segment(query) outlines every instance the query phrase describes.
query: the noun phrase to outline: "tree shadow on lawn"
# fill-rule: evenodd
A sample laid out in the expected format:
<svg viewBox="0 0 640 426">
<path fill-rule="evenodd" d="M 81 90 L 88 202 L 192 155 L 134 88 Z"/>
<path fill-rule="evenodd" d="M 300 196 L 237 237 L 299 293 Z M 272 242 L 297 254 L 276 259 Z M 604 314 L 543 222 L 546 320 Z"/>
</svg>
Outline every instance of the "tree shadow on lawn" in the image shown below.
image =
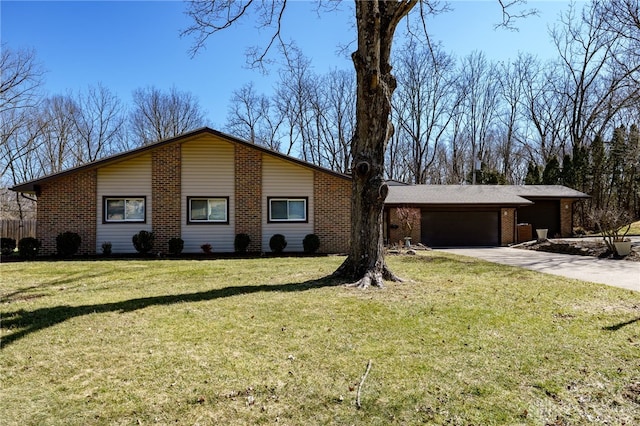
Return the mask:
<svg viewBox="0 0 640 426">
<path fill-rule="evenodd" d="M 630 325 L 640 321 L 640 317 L 637 318 L 633 319 L 632 319 L 628 321 L 616 324 L 611 326 L 603 327 L 603 330 L 610 331 L 616 331 L 628 325 Z"/>
<path fill-rule="evenodd" d="M 120 312 L 121 313 L 130 312 L 152 306 L 170 305 L 179 303 L 207 301 L 229 297 L 264 292 L 296 292 L 325 287 L 338 286 L 344 284 L 344 280 L 327 277 L 297 283 L 233 286 L 201 292 L 139 298 L 110 303 L 74 306 L 64 305 L 37 309 L 32 311 L 20 310 L 4 314 L 0 326 L 3 331 L 10 331 L 16 328 L 21 329 L 3 337 L 0 342 L 0 350 L 34 332 L 62 323 L 70 319 L 96 313 Z"/>
<path fill-rule="evenodd" d="M 83 280 L 101 276 L 101 274 L 97 272 L 84 274 L 80 273 L 67 276 L 63 278 L 53 280 L 49 282 L 45 282 L 8 293 L 0 295 L 0 303 L 8 303 L 19 300 L 26 300 L 45 296 L 47 295 L 46 291 L 56 287 L 62 286 L 66 289 L 71 289 L 80 286 Z M 65 286 L 70 284 L 76 284 L 70 287 Z M 39 293 L 35 293 L 35 291 L 40 291 Z"/>
</svg>

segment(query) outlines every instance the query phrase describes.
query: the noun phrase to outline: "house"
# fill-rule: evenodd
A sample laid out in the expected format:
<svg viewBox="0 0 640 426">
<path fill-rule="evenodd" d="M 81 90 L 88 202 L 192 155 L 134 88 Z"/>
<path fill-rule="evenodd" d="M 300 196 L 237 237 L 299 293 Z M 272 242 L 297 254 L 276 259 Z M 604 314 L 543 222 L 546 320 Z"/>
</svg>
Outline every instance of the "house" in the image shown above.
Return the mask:
<svg viewBox="0 0 640 426">
<path fill-rule="evenodd" d="M 343 252 L 348 250 L 351 203 L 351 178 L 347 175 L 337 173 L 235 138 L 209 128 L 203 128 L 188 133 L 15 186 L 11 190 L 37 195 L 37 238 L 42 241 L 41 254 L 54 254 L 56 250 L 56 235 L 66 231 L 77 232 L 82 238 L 80 254 L 101 254 L 102 243 L 111 242 L 113 254 L 135 252 L 131 237 L 143 229 L 155 233 L 155 251 L 166 252 L 170 238 L 181 237 L 184 241 L 184 253 L 200 252 L 202 244 L 211 244 L 214 252 L 233 252 L 235 234 L 246 233 L 251 237 L 250 251 L 269 251 L 269 240 L 273 234 L 284 234 L 288 242 L 286 251 L 303 251 L 302 242 L 305 235 L 315 233 L 320 239 L 320 251 L 328 253 Z"/>
<path fill-rule="evenodd" d="M 155 233 L 155 252 L 167 252 L 170 238 L 183 238 L 185 253 L 200 253 L 202 244 L 211 244 L 213 252 L 233 252 L 235 235 L 245 233 L 251 237 L 250 252 L 270 252 L 269 241 L 274 234 L 283 234 L 289 243 L 284 251 L 299 252 L 303 250 L 302 241 L 307 234 L 316 234 L 320 240 L 320 253 L 345 253 L 349 247 L 351 212 L 351 176 L 319 167 L 208 128 L 203 128 L 188 133 L 15 186 L 12 191 L 35 194 L 37 198 L 37 238 L 42 241 L 41 255 L 56 253 L 56 236 L 67 231 L 78 233 L 82 240 L 80 254 L 99 254 L 103 243 L 111 242 L 113 253 L 135 253 L 131 237 L 143 229 Z M 531 238 L 532 229 L 546 228 L 549 236 L 569 236 L 572 232 L 573 204 L 587 195 L 563 186 L 415 185 L 388 182 L 389 191 L 384 210 L 384 233 L 386 241 L 393 244 L 407 236 L 428 246 L 492 246 L 507 245 Z M 413 212 L 414 222 L 408 230 L 397 215 L 404 210 Z"/>
<path fill-rule="evenodd" d="M 391 243 L 395 243 L 410 235 L 413 242 L 421 242 L 430 247 L 449 246 L 503 246 L 535 238 L 534 229 L 546 229 L 549 237 L 570 237 L 573 230 L 573 210 L 575 202 L 589 196 L 561 185 L 389 185 L 389 194 L 385 202 L 384 226 L 386 239 Z M 409 231 L 398 216 L 398 209 L 413 211 L 414 223 Z"/>
</svg>

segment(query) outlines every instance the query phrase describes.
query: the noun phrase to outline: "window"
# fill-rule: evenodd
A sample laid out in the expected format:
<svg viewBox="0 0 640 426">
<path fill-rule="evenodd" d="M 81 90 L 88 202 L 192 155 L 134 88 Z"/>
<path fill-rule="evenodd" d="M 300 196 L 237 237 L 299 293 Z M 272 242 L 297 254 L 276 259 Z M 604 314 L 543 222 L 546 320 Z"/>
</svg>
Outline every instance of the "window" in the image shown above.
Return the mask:
<svg viewBox="0 0 640 426">
<path fill-rule="evenodd" d="M 116 222 L 146 222 L 146 197 L 103 197 L 104 211 L 104 218 L 103 222 L 107 223 Z"/>
<path fill-rule="evenodd" d="M 188 208 L 189 212 L 188 223 L 228 223 L 228 197 L 188 197 Z"/>
<path fill-rule="evenodd" d="M 268 198 L 269 212 L 269 222 L 307 222 L 307 197 L 303 198 Z"/>
</svg>

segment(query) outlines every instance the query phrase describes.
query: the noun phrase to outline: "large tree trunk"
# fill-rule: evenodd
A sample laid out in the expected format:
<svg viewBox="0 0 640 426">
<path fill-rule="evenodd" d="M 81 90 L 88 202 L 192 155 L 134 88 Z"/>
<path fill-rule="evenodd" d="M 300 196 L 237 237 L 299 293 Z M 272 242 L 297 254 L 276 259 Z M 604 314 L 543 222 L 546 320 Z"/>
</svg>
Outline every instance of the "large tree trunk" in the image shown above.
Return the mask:
<svg viewBox="0 0 640 426">
<path fill-rule="evenodd" d="M 384 201 L 389 190 L 384 180 L 384 156 L 387 144 L 393 133 L 393 127 L 390 121 L 391 98 L 396 86 L 395 78 L 391 74 L 390 56 L 394 32 L 398 23 L 415 4 L 418 0 L 396 1 L 356 1 L 356 18 L 358 30 L 358 49 L 352 55 L 356 72 L 357 84 L 356 119 L 356 130 L 351 146 L 353 187 L 351 221 L 351 244 L 349 256 L 333 275 L 351 280 L 355 286 L 362 287 L 374 286 L 383 287 L 383 280 L 401 281 L 387 268 L 383 254 L 383 243 L 382 220 Z"/>
</svg>

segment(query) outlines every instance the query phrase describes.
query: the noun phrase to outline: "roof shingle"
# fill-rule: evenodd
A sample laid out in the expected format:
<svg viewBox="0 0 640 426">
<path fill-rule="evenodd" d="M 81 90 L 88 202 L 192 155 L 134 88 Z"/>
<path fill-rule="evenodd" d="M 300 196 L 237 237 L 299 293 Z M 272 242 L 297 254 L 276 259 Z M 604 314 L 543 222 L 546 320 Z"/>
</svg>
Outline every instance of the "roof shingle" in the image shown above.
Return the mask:
<svg viewBox="0 0 640 426">
<path fill-rule="evenodd" d="M 526 198 L 589 198 L 586 194 L 561 185 L 411 185 L 407 186 L 389 186 L 389 194 L 384 204 L 413 204 L 446 205 L 522 205 L 534 204 Z"/>
</svg>

